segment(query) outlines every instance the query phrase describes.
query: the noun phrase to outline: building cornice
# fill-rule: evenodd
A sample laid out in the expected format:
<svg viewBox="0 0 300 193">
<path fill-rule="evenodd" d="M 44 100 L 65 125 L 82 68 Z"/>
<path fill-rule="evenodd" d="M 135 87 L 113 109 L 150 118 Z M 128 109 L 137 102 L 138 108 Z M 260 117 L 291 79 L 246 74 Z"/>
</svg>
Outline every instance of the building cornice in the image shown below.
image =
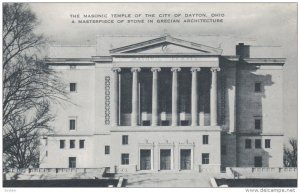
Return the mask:
<svg viewBox="0 0 300 193">
<path fill-rule="evenodd" d="M 231 55 L 233 56 L 220 56 L 230 61 L 237 62 L 239 61 L 239 56 Z"/>
<path fill-rule="evenodd" d="M 239 136 L 284 136 L 284 133 L 252 133 L 254 132 L 250 133 L 251 132 L 247 133 L 241 133 L 237 132 L 236 135 Z"/>
<path fill-rule="evenodd" d="M 95 135 L 91 133 L 89 134 L 52 134 L 44 135 L 44 137 L 91 137 Z"/>
<path fill-rule="evenodd" d="M 109 56 L 92 56 L 92 61 L 97 62 L 112 62 L 113 61 L 113 57 Z"/>
<path fill-rule="evenodd" d="M 95 64 L 92 60 L 91 58 L 45 58 L 44 61 L 46 64 L 57 65 L 61 65 L 65 64 L 72 65 L 70 64 L 77 65 L 93 65 Z"/>
<path fill-rule="evenodd" d="M 111 54 L 111 56 L 116 57 L 132 57 L 139 56 L 139 57 L 143 56 L 147 57 L 148 56 L 162 57 L 167 56 L 199 56 L 206 57 L 204 56 L 213 57 L 217 57 L 220 55 L 213 53 L 114 53 L 116 54 Z"/>
<path fill-rule="evenodd" d="M 286 62 L 286 58 L 244 58 L 243 61 L 250 64 L 275 64 L 282 65 Z"/>
</svg>

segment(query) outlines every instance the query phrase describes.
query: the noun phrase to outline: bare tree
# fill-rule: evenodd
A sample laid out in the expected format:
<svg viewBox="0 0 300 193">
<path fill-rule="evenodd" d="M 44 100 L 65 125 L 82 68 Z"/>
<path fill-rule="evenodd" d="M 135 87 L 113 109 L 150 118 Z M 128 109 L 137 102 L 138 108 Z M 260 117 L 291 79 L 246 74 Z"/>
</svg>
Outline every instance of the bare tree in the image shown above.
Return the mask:
<svg viewBox="0 0 300 193">
<path fill-rule="evenodd" d="M 54 118 L 49 113 L 49 103 L 45 102 L 44 106 L 40 106 L 40 107 L 31 118 L 24 116 L 19 116 L 12 121 L 9 122 L 9 126 L 10 130 L 8 132 L 4 137 L 4 144 L 5 154 L 7 158 L 4 164 L 6 168 L 15 168 L 13 167 L 21 168 L 25 168 L 30 166 L 37 167 L 39 162 L 39 142 L 41 134 L 41 129 L 49 129 L 48 122 Z"/>
<path fill-rule="evenodd" d="M 293 138 L 289 140 L 289 146 L 291 146 L 291 148 L 286 146 L 284 148 L 284 166 L 287 167 L 297 167 L 297 140 Z"/>
<path fill-rule="evenodd" d="M 46 42 L 45 38 L 41 35 L 36 35 L 35 30 L 38 24 L 36 16 L 31 11 L 28 5 L 23 3 L 4 3 L 3 6 L 3 148 L 4 166 L 22 168 L 36 165 L 38 160 L 38 152 L 39 138 L 42 134 L 50 129 L 48 124 L 54 117 L 50 114 L 50 102 L 57 102 L 67 99 L 66 89 L 64 84 L 55 72 L 47 67 L 43 61 L 38 59 L 42 47 Z"/>
</svg>

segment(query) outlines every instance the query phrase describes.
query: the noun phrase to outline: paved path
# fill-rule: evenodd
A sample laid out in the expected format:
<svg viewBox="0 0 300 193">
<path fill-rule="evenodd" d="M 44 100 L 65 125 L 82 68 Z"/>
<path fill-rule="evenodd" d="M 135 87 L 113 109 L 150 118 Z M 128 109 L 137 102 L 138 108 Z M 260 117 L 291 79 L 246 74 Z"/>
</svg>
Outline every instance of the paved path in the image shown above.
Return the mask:
<svg viewBox="0 0 300 193">
<path fill-rule="evenodd" d="M 122 176 L 126 179 L 127 179 L 127 183 L 126 187 L 211 187 L 210 182 L 210 177 L 212 177 L 212 175 L 201 173 L 184 173 L 180 172 L 176 173 L 171 173 L 160 172 L 156 173 L 145 173 L 123 174 L 118 174 L 117 177 Z"/>
</svg>

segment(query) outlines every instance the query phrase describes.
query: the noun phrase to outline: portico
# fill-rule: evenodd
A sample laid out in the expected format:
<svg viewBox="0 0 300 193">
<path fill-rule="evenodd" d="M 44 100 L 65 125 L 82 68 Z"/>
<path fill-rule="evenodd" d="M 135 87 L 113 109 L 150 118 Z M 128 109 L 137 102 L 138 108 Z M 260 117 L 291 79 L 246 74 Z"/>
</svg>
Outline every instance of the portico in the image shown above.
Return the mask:
<svg viewBox="0 0 300 193">
<path fill-rule="evenodd" d="M 109 50 L 112 63 L 110 72 L 112 79 L 111 86 L 114 94 L 111 106 L 112 127 L 110 128 L 112 144 L 117 144 L 124 135 L 131 142 L 125 145 L 120 145 L 114 153 L 115 163 L 119 163 L 119 154 L 128 154 L 131 161 L 125 165 L 121 163 L 110 167 L 115 168 L 116 172 L 155 171 L 207 171 L 220 171 L 220 148 L 212 148 L 220 146 L 221 125 L 218 121 L 220 102 L 218 96 L 221 88 L 218 84 L 218 79 L 221 66 L 220 59 L 222 50 L 170 37 L 170 35 L 159 38 Z M 203 142 L 203 138 L 212 140 Z"/>
<path fill-rule="evenodd" d="M 204 126 L 204 119 L 199 118 L 200 114 L 204 114 L 205 105 L 209 103 L 208 118 L 210 123 L 206 126 L 217 126 L 217 73 L 221 69 L 217 67 L 157 67 L 153 67 L 128 67 L 124 68 L 116 67 L 112 68 L 114 80 L 113 89 L 117 94 L 112 106 L 114 114 L 113 124 L 121 126 L 136 126 L 140 125 L 149 126 L 196 126 L 200 125 Z M 201 75 L 205 76 L 207 82 L 199 82 Z M 169 91 L 171 87 L 171 92 L 160 92 L 161 89 Z M 206 103 L 200 103 L 202 96 Z M 130 115 L 130 124 L 127 123 Z M 128 107 L 130 102 L 131 112 Z M 171 106 L 167 104 L 171 101 Z M 118 119 L 119 116 L 124 118 Z M 126 83 L 122 83 L 123 79 Z M 127 104 L 122 104 L 122 101 Z M 120 91 L 124 93 L 118 93 Z M 127 109 L 124 108 L 126 105 Z"/>
</svg>

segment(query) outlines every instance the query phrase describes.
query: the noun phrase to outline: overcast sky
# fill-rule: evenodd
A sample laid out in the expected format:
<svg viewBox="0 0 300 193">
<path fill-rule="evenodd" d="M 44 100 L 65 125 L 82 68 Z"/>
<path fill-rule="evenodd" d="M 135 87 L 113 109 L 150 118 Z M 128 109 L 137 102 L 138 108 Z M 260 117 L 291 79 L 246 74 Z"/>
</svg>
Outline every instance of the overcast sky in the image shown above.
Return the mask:
<svg viewBox="0 0 300 193">
<path fill-rule="evenodd" d="M 284 125 L 288 136 L 295 136 L 297 129 L 297 7 L 296 3 L 201 3 L 167 3 L 129 3 L 125 4 L 115 3 L 111 4 L 97 3 L 30 3 L 31 7 L 40 21 L 40 30 L 56 44 L 66 44 L 70 45 L 87 44 L 95 44 L 96 35 L 162 35 L 165 30 L 172 35 L 213 35 L 226 37 L 237 37 L 241 39 L 255 39 L 261 45 L 279 45 L 283 46 L 283 53 L 287 58 L 287 63 L 284 70 Z M 114 13 L 125 14 L 141 14 L 148 13 L 161 14 L 163 13 L 168 14 L 205 13 L 209 18 L 211 13 L 217 13 L 224 14 L 223 23 L 204 23 L 182 24 L 173 23 L 167 24 L 85 24 L 72 23 L 71 14 L 116 14 Z"/>
</svg>

